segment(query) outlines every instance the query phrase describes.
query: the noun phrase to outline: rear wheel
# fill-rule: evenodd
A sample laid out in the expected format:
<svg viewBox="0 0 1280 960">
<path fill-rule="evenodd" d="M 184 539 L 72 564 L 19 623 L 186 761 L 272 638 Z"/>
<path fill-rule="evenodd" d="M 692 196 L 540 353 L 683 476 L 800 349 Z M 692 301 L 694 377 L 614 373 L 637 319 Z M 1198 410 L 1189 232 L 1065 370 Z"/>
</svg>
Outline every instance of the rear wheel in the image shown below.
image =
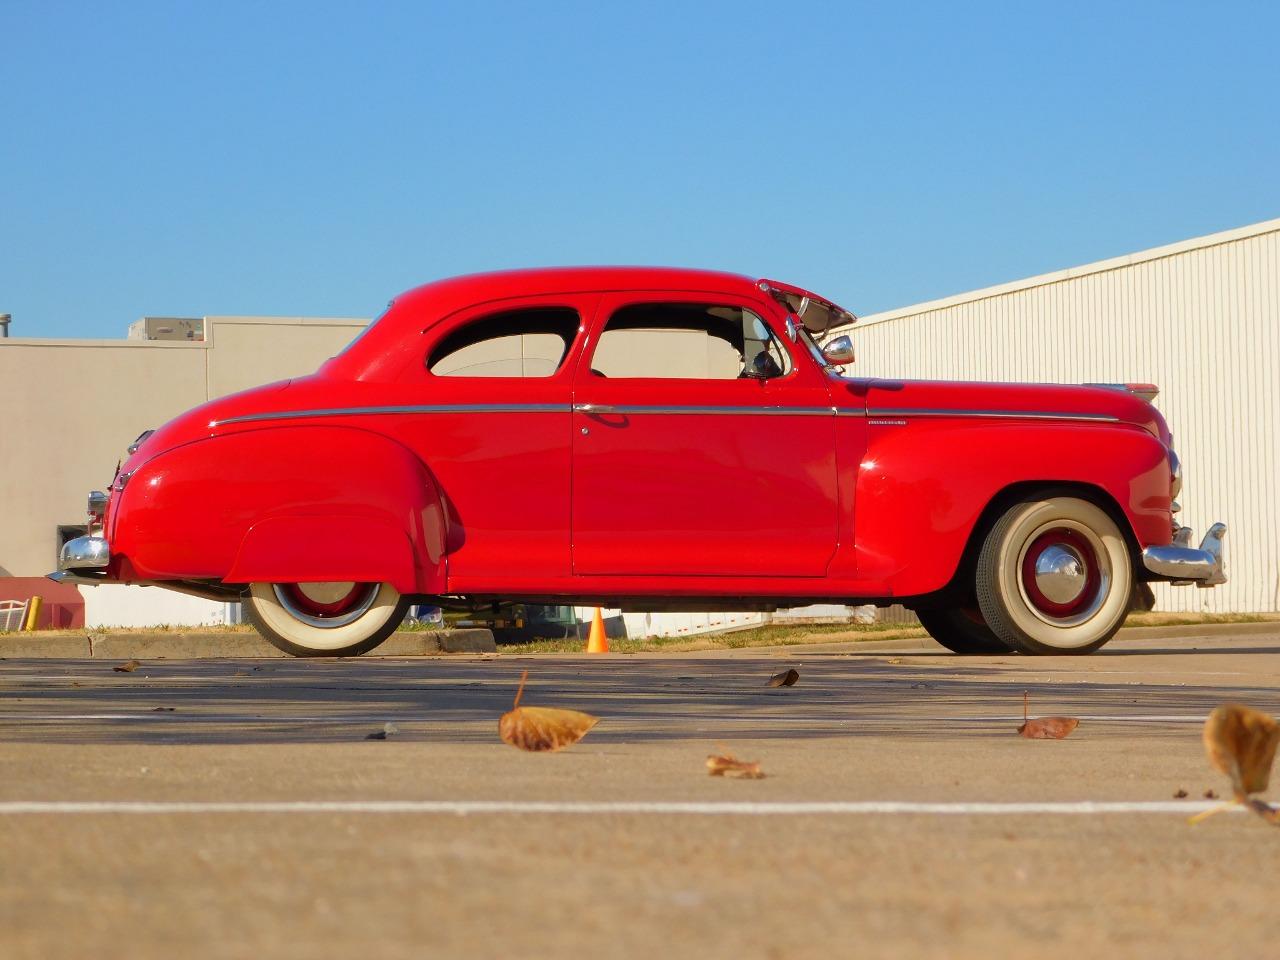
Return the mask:
<svg viewBox="0 0 1280 960">
<path fill-rule="evenodd" d="M 984 541 L 976 566 L 976 587 L 980 610 L 994 634 L 1013 648 L 1029 654 L 1088 654 L 1103 646 L 1122 625 L 1129 609 L 1134 580 L 1130 551 L 1120 527 L 1102 507 L 1076 497 L 1060 496 L 1020 503 L 1010 508 L 995 524 Z"/>
<path fill-rule="evenodd" d="M 300 657 L 331 656 L 358 656 L 376 647 L 401 625 L 408 604 L 391 584 L 341 582 L 320 583 L 255 583 L 250 585 L 245 605 L 250 620 L 265 639 L 284 652 Z"/>
<path fill-rule="evenodd" d="M 987 625 L 975 602 L 971 606 L 948 608 L 920 609 L 915 611 L 917 617 L 932 638 L 947 649 L 961 655 L 1004 654 L 1011 652 L 1010 646 L 999 639 Z"/>
</svg>

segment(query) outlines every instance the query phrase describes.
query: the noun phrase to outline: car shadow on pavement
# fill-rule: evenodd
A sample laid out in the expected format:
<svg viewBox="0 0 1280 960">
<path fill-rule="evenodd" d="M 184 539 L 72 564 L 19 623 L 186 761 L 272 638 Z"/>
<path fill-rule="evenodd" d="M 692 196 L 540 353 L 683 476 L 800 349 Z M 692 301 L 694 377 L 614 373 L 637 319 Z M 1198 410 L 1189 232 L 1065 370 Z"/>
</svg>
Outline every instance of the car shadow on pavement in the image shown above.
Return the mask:
<svg viewBox="0 0 1280 960">
<path fill-rule="evenodd" d="M 397 740 L 461 743 L 497 742 L 497 719 L 510 708 L 522 669 L 530 670 L 523 705 L 567 707 L 593 713 L 603 720 L 590 736 L 594 743 L 887 736 L 933 740 L 1007 737 L 1020 721 L 1025 690 L 1033 714 L 1082 717 L 1082 732 L 1142 724 L 1146 735 L 1182 737 L 1215 706 L 1230 699 L 1280 713 L 1280 690 L 1255 684 L 1138 683 L 1073 672 L 1068 680 L 1051 677 L 1075 659 L 1036 660 L 1036 673 L 1010 672 L 1007 660 L 980 663 L 968 658 L 910 653 L 901 657 L 739 658 L 730 659 L 516 658 L 461 660 L 158 661 L 118 674 L 104 661 L 6 661 L 0 667 L 5 697 L 0 703 L 0 736 L 7 742 L 169 744 L 338 743 L 362 740 L 391 721 Z M 769 675 L 789 665 L 800 670 L 797 686 L 768 688 Z"/>
</svg>

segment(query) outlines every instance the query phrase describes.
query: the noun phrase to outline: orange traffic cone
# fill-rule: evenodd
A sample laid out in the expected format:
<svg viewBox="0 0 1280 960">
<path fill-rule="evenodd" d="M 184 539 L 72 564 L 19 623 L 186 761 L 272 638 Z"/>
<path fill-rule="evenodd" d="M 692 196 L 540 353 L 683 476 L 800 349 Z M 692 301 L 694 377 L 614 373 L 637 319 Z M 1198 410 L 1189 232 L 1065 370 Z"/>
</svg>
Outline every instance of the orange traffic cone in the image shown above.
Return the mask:
<svg viewBox="0 0 1280 960">
<path fill-rule="evenodd" d="M 586 653 L 609 653 L 609 647 L 603 620 L 601 608 L 596 606 L 586 648 Z"/>
</svg>

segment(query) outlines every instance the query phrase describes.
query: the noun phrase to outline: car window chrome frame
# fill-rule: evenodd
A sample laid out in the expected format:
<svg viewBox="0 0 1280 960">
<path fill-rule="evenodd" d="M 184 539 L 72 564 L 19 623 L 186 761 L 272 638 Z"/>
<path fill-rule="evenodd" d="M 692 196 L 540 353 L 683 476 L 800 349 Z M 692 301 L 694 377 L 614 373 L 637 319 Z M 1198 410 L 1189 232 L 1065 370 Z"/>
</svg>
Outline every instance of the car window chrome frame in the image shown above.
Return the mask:
<svg viewBox="0 0 1280 960">
<path fill-rule="evenodd" d="M 584 341 L 580 362 L 589 370 L 594 369 L 595 354 L 599 349 L 614 317 L 623 310 L 636 306 L 666 304 L 707 308 L 726 307 L 741 311 L 758 320 L 769 336 L 768 344 L 776 344 L 780 355 L 787 363 L 781 375 L 768 378 L 744 376 L 741 370 L 736 377 L 721 377 L 605 376 L 609 379 L 632 382 L 643 381 L 670 383 L 729 383 L 750 379 L 776 384 L 788 382 L 796 378 L 798 366 L 796 357 L 780 335 L 765 303 L 749 298 L 745 299 L 729 294 L 714 293 L 702 296 L 678 291 L 645 291 L 643 295 L 632 295 L 614 305 L 597 322 L 598 331 L 593 344 L 589 336 Z M 794 340 L 787 329 L 788 339 Z M 743 356 L 744 371 L 747 357 Z"/>
<path fill-rule="evenodd" d="M 545 298 L 520 299 L 515 302 L 479 305 L 456 312 L 442 322 L 426 329 L 422 332 L 434 332 L 435 336 L 427 346 L 422 358 L 422 369 L 429 378 L 440 380 L 503 381 L 519 382 L 527 380 L 548 381 L 566 374 L 576 347 L 583 338 L 586 322 L 582 306 L 567 302 L 559 295 Z M 445 341 L 456 332 L 499 316 L 525 311 L 558 309 L 570 311 L 578 318 L 572 337 L 566 342 L 564 350 L 554 370 L 545 376 L 486 376 L 443 374 L 434 373 L 431 367 L 432 354 Z"/>
</svg>

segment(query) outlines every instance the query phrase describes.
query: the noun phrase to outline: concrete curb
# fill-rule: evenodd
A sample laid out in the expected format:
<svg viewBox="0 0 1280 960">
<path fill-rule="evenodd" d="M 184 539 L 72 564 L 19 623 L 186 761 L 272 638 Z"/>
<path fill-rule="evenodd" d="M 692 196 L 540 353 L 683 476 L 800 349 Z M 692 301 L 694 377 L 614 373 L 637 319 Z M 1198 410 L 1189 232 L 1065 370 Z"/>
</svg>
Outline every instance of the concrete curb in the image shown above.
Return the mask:
<svg viewBox="0 0 1280 960">
<path fill-rule="evenodd" d="M 1210 637 L 1226 633 L 1250 635 L 1271 633 L 1280 634 L 1280 620 L 1254 622 L 1188 624 L 1166 625 L 1142 625 L 1122 628 L 1117 635 L 1117 639 L 1136 639 L 1160 636 L 1167 636 L 1173 638 L 1203 636 Z"/>
<path fill-rule="evenodd" d="M 197 632 L 116 634 L 112 635 L 88 631 L 83 634 L 42 637 L 38 632 L 12 635 L 0 638 L 0 658 L 101 659 L 123 660 L 190 659 L 231 659 L 283 658 L 288 657 L 254 632 Z M 407 657 L 497 652 L 491 630 L 468 628 L 436 632 L 402 631 L 395 633 L 366 657 Z"/>
</svg>

